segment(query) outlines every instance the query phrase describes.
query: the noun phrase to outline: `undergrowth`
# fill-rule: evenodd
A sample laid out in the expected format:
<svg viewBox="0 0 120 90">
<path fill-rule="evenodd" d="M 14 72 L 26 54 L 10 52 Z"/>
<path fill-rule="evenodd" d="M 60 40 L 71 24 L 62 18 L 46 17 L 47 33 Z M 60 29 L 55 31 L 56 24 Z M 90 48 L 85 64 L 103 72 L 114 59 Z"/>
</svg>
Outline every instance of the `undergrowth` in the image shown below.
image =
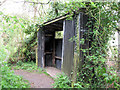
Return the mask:
<svg viewBox="0 0 120 90">
<path fill-rule="evenodd" d="M 19 60 L 16 64 L 13 64 L 9 63 L 8 66 L 9 66 L 11 70 L 25 70 L 25 71 L 39 73 L 39 74 L 43 73 L 53 79 L 55 78 L 53 78 L 47 73 L 45 69 L 41 69 L 43 68 L 37 66 L 33 61 L 29 62 L 23 62 Z"/>
<path fill-rule="evenodd" d="M 29 82 L 26 80 L 25 80 L 21 77 L 14 74 L 14 71 L 10 70 L 10 68 L 6 65 L 8 64 L 4 64 L 4 66 L 3 64 L 1 68 L 2 72 L 1 71 L 2 75 L 2 81 L 1 82 L 2 88 L 29 88 L 30 86 Z"/>
<path fill-rule="evenodd" d="M 7 88 L 30 88 L 30 85 L 28 81 L 23 79 L 22 77 L 15 75 L 13 69 L 12 71 L 8 65 L 8 64 L 7 60 L 8 62 L 7 58 L 8 56 L 6 51 L 7 51 L 5 47 L 6 46 L 0 45 L 0 49 L 1 47 L 0 52 L 0 68 L 1 66 L 0 71 L 0 89 Z"/>
<path fill-rule="evenodd" d="M 118 75 L 117 74 L 117 67 L 116 69 L 113 65 L 114 69 L 113 69 L 105 64 L 109 60 L 114 61 L 118 61 L 116 54 L 117 54 L 118 55 L 117 50 L 115 51 L 116 53 L 115 55 L 113 52 L 112 54 L 114 58 L 111 58 L 109 54 L 108 55 L 109 41 L 111 36 L 115 34 L 113 33 L 116 32 L 119 30 L 117 25 L 119 21 L 119 9 L 120 3 L 118 2 L 91 2 L 93 1 L 87 2 L 75 2 L 78 0 L 69 0 L 69 3 L 65 3 L 66 9 L 63 10 L 68 11 L 69 11 L 71 15 L 73 15 L 79 13 L 78 11 L 83 12 L 89 17 L 89 19 L 86 25 L 87 29 L 86 28 L 86 32 L 82 31 L 82 26 L 81 29 L 79 29 L 79 23 L 80 22 L 76 22 L 76 31 L 78 35 L 76 35 L 75 40 L 73 40 L 76 44 L 75 51 L 73 51 L 77 53 L 73 61 L 74 65 L 72 74 L 71 76 L 72 78 L 68 80 L 67 76 L 62 75 L 58 77 L 55 81 L 55 88 L 120 88 L 120 79 Z M 89 47 L 85 47 L 87 42 L 89 42 Z M 84 11 L 82 11 L 81 7 L 82 8 L 84 8 Z M 81 57 L 77 59 L 76 57 Z M 80 33 L 80 31 L 78 30 L 81 30 L 81 33 Z M 79 37 L 79 32 L 80 34 L 80 36 Z M 81 34 L 84 33 L 84 35 Z M 72 18 L 74 17 L 69 17 Z M 84 41 L 83 43 L 81 42 Z M 88 33 L 87 31 L 88 29 Z"/>
<path fill-rule="evenodd" d="M 36 71 L 37 72 L 42 73 L 43 71 L 43 69 L 37 66 L 33 61 L 29 62 L 23 62 L 19 60 L 16 64 L 10 64 L 9 62 L 9 67 L 12 69 L 16 70 L 23 69 L 21 70 L 26 70 L 30 72 Z"/>
<path fill-rule="evenodd" d="M 81 82 L 83 81 L 78 81 L 72 85 L 72 81 L 67 75 L 63 74 L 60 74 L 56 76 L 58 77 L 54 79 L 55 83 L 54 81 L 53 87 L 56 88 L 84 88 L 82 89 L 89 88 L 95 88 L 95 87 L 94 83 L 93 85 L 89 83 Z M 117 76 L 116 76 L 115 72 L 114 75 L 109 75 L 106 73 L 105 73 L 102 75 L 106 78 L 103 79 L 107 81 L 106 82 L 111 84 L 112 87 L 110 88 L 120 88 L 120 85 L 118 83 L 120 82 L 120 78 Z M 101 88 L 103 88 L 107 88 L 106 89 L 110 87 L 107 87 L 107 84 L 103 83 L 104 85 L 104 87 Z M 100 88 L 102 87 L 97 87 Z"/>
<path fill-rule="evenodd" d="M 55 83 L 53 84 L 54 88 L 70 88 L 71 86 L 71 82 L 69 78 L 70 77 L 68 77 L 64 74 L 60 74 L 56 76 L 58 77 L 54 79 Z"/>
</svg>

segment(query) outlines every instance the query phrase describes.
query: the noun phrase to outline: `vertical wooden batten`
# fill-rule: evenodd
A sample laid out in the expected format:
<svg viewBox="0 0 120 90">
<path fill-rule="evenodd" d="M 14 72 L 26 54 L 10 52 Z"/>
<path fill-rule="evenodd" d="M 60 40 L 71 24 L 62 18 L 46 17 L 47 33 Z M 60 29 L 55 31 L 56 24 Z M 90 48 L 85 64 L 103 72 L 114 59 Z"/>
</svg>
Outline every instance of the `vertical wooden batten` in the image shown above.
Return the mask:
<svg viewBox="0 0 120 90">
<path fill-rule="evenodd" d="M 79 42 L 79 67 L 80 65 L 79 69 L 82 69 L 82 67 L 85 57 L 84 56 L 84 52 L 81 50 L 80 49 L 88 49 L 89 45 L 89 40 L 86 39 L 89 37 L 84 34 L 87 33 L 88 33 L 87 27 L 86 26 L 88 18 L 84 13 L 80 12 L 78 16 L 78 22 L 79 20 L 78 25 L 78 34 L 79 40 L 80 42 L 82 38 L 83 40 L 84 38 L 84 44 L 81 44 L 83 43 Z"/>
<path fill-rule="evenodd" d="M 37 34 L 38 38 L 38 66 L 44 68 L 44 45 L 45 41 L 44 38 L 45 40 L 44 32 L 41 30 L 44 28 L 40 28 L 39 32 L 38 30 L 38 36 Z"/>
<path fill-rule="evenodd" d="M 83 54 L 85 54 L 79 49 L 83 49 L 88 48 L 89 44 L 88 45 L 89 41 L 85 39 L 88 38 L 89 37 L 85 36 L 85 33 L 88 32 L 87 27 L 86 29 L 86 24 L 88 19 L 86 15 L 84 13 L 80 12 L 79 14 L 74 16 L 75 28 L 75 36 L 76 40 L 75 38 L 74 49 L 74 58 L 73 62 L 74 60 L 73 64 L 74 63 L 73 67 L 72 82 L 72 86 L 73 86 L 75 82 L 76 84 L 77 74 L 78 69 L 81 70 L 82 68 L 82 64 L 83 66 L 84 60 L 85 58 Z M 83 37 L 85 40 L 85 42 L 86 43 L 82 44 L 80 42 Z M 77 67 L 78 66 L 80 67 Z"/>
<path fill-rule="evenodd" d="M 73 38 L 74 34 L 74 20 L 70 21 L 72 20 L 64 20 L 63 27 L 64 36 L 63 37 L 63 43 L 62 48 L 63 46 L 62 51 L 62 71 L 65 72 L 69 77 L 71 74 L 73 62 L 74 46 L 74 42 L 69 40 L 72 38 Z"/>
<path fill-rule="evenodd" d="M 38 67 L 38 48 L 36 48 L 36 64 Z"/>
<path fill-rule="evenodd" d="M 53 66 L 55 66 L 55 31 L 53 37 L 54 38 L 53 41 L 53 55 L 52 56 L 53 58 L 52 63 L 53 61 Z"/>
</svg>

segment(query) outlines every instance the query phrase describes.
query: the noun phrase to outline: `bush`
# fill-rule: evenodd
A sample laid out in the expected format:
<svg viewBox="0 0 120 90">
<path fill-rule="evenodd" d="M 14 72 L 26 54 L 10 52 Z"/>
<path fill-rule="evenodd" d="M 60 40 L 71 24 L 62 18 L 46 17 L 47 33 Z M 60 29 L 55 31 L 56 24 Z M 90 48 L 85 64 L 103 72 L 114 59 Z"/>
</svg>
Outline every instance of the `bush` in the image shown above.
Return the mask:
<svg viewBox="0 0 120 90">
<path fill-rule="evenodd" d="M 55 80 L 55 83 L 53 84 L 54 88 L 70 88 L 71 82 L 69 78 L 64 74 L 60 74 L 60 76 L 59 74 Z"/>
<path fill-rule="evenodd" d="M 114 73 L 114 75 L 109 75 L 106 73 L 103 74 L 104 77 L 102 81 L 96 82 L 98 84 L 92 83 L 88 83 L 83 81 L 84 78 L 81 78 L 81 81 L 79 77 L 79 79 L 77 78 L 79 81 L 75 82 L 77 83 L 72 83 L 72 82 L 69 78 L 69 77 L 64 74 L 62 74 L 58 75 L 56 79 L 55 80 L 54 85 L 53 83 L 54 88 L 120 88 L 119 82 L 120 80 L 118 76 Z M 102 84 L 104 84 L 105 85 L 100 85 L 103 83 L 100 82 L 106 82 Z M 111 73 L 113 73 L 112 71 Z"/>
<path fill-rule="evenodd" d="M 56 76 L 58 77 L 55 79 L 54 85 L 53 83 L 54 88 L 83 88 L 83 86 L 87 86 L 85 87 L 88 88 L 88 84 L 85 84 L 81 82 L 77 82 L 73 84 L 73 86 L 71 86 L 72 84 L 72 82 L 68 76 L 64 74 L 60 74 Z"/>
</svg>

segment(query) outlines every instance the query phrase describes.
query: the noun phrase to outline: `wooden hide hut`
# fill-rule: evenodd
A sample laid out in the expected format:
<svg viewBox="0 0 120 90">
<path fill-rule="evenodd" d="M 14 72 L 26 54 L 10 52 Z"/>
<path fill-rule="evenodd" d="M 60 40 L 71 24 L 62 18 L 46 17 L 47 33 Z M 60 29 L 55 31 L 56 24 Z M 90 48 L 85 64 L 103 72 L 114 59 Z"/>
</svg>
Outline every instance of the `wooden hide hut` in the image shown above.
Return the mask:
<svg viewBox="0 0 120 90">
<path fill-rule="evenodd" d="M 73 40 L 70 40 L 76 37 L 78 37 L 79 41 L 83 38 L 86 38 L 85 33 L 86 32 L 88 32 L 86 25 L 87 21 L 88 21 L 88 17 L 82 12 L 78 13 L 80 14 L 74 15 L 74 16 L 72 20 L 67 20 L 66 21 L 67 15 L 61 16 L 59 17 L 44 23 L 40 28 L 38 32 L 38 49 L 37 54 L 38 58 L 38 66 L 43 67 L 41 68 L 50 67 L 55 67 L 61 70 L 68 75 L 70 75 L 74 65 L 74 61 L 77 56 L 76 57 L 77 52 L 76 54 L 77 43 Z M 58 31 L 63 31 L 63 38 L 57 39 L 55 37 L 55 33 Z M 86 40 L 84 45 L 83 45 L 79 42 L 79 48 L 87 48 L 89 43 Z M 83 54 L 81 50 L 80 53 L 79 57 L 81 60 L 81 64 L 83 59 L 84 60 Z"/>
</svg>

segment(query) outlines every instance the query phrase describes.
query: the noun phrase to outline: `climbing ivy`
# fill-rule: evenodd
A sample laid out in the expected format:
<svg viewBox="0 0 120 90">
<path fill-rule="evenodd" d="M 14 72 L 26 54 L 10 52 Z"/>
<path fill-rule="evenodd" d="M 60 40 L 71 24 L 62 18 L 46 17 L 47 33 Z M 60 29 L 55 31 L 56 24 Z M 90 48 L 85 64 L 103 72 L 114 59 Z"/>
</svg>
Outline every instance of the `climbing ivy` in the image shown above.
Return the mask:
<svg viewBox="0 0 120 90">
<path fill-rule="evenodd" d="M 78 12 L 83 12 L 90 17 L 87 26 L 89 30 L 88 37 L 89 42 L 90 40 L 90 48 L 86 49 L 82 49 L 76 48 L 78 49 L 77 51 L 81 50 L 83 53 L 85 58 L 83 64 L 81 69 L 79 63 L 79 59 L 75 62 L 77 63 L 78 61 L 77 68 L 76 66 L 77 70 L 76 74 L 73 70 L 73 73 L 76 77 L 69 84 L 71 84 L 70 87 L 82 88 L 95 88 L 102 87 L 100 88 L 113 87 L 120 87 L 119 78 L 115 72 L 114 73 L 114 69 L 108 68 L 110 69 L 106 69 L 106 63 L 108 55 L 107 53 L 108 51 L 108 44 L 109 38 L 113 35 L 116 30 L 119 30 L 117 26 L 118 20 L 119 22 L 120 8 L 120 3 L 116 2 L 80 2 L 77 0 L 69 0 L 69 2 L 65 2 L 63 3 L 59 1 L 60 2 L 49 2 L 53 9 L 49 9 L 47 13 L 48 13 L 44 18 L 42 17 L 37 21 L 41 22 L 39 24 L 43 23 L 43 22 L 56 17 L 64 14 L 69 13 L 69 19 L 72 19 L 73 15 L 80 13 Z M 32 53 L 31 47 L 35 46 L 37 42 L 33 43 L 35 41 L 36 41 L 37 30 L 38 26 L 33 22 L 14 16 L 2 15 L 4 14 L 0 12 L 0 16 L 2 16 L 1 22 L 0 22 L 2 26 L 0 28 L 2 28 L 7 34 L 9 33 L 10 35 L 6 35 L 10 38 L 3 40 L 7 43 L 11 40 L 11 42 L 14 38 L 14 33 L 17 37 L 18 33 L 17 31 L 23 31 L 27 37 L 28 38 L 24 39 L 21 33 L 21 38 L 23 38 L 22 47 L 19 49 L 12 50 L 11 48 L 11 52 L 14 52 L 11 56 L 16 57 L 18 57 L 13 55 L 16 55 L 25 56 L 28 60 L 28 58 L 31 59 L 31 51 Z M 83 45 L 84 43 L 85 39 L 81 39 L 81 41 L 78 41 L 78 39 L 74 39 L 76 43 L 82 42 Z M 10 49 L 10 47 L 8 46 L 15 47 L 15 43 L 14 46 L 10 41 L 10 45 L 6 44 L 8 45 L 5 47 Z M 62 83 L 62 87 L 64 87 L 62 81 L 61 81 L 60 85 L 56 85 L 56 88 L 61 85 Z M 19 53 L 20 51 L 20 54 L 16 54 L 15 50 L 18 50 Z M 62 75 L 62 79 L 59 79 L 64 81 L 66 78 L 64 80 Z M 10 32 L 15 32 L 12 34 L 10 34 Z M 69 81 L 67 78 L 67 84 L 68 82 Z M 78 54 L 79 56 L 79 52 L 77 52 Z M 6 56 L 6 54 L 2 56 Z M 55 82 L 59 82 L 58 80 Z M 68 85 L 64 86 L 69 86 Z"/>
<path fill-rule="evenodd" d="M 69 3 L 64 3 L 64 12 L 66 13 L 70 13 L 71 16 L 68 18 L 72 18 L 72 15 L 76 14 L 80 12 L 84 12 L 85 14 L 89 16 L 89 20 L 86 26 L 88 27 L 89 31 L 87 34 L 88 35 L 87 39 L 88 39 L 90 43 L 90 47 L 88 49 L 78 48 L 77 48 L 78 50 L 77 51 L 81 50 L 83 52 L 84 60 L 84 61 L 81 69 L 81 62 L 79 65 L 80 59 L 75 60 L 74 63 L 78 62 L 77 67 L 77 72 L 73 70 L 73 74 L 77 74 L 72 76 L 76 76 L 76 78 L 73 78 L 71 86 L 72 87 L 80 86 L 86 88 L 109 88 L 113 87 L 115 88 L 120 87 L 120 79 L 117 75 L 115 71 L 116 68 L 113 69 L 107 68 L 106 62 L 107 62 L 109 55 L 107 54 L 108 50 L 108 46 L 109 46 L 108 42 L 111 36 L 118 30 L 119 30 L 117 24 L 119 20 L 120 10 L 119 12 L 120 7 L 120 3 L 118 2 L 78 2 L 71 0 L 73 1 L 69 1 Z M 75 39 L 75 43 L 79 43 L 79 39 Z M 81 42 L 85 40 L 80 41 Z M 77 52 L 78 54 L 80 53 L 78 52 Z M 76 66 L 76 65 L 77 64 L 73 65 Z M 76 68 L 75 66 L 74 68 Z M 57 6 L 58 8 L 58 5 Z M 117 61 L 117 58 L 116 59 Z"/>
<path fill-rule="evenodd" d="M 84 63 L 82 67 L 82 71 L 81 69 L 79 73 L 78 71 L 78 76 L 77 80 L 80 82 L 83 82 L 89 85 L 89 87 L 94 88 L 103 87 L 101 88 L 107 87 L 111 87 L 111 85 L 111 84 L 115 84 L 112 87 L 116 87 L 119 86 L 119 82 L 117 76 L 113 74 L 112 70 L 109 71 L 106 67 L 107 57 L 109 57 L 107 53 L 108 51 L 107 49 L 109 45 L 108 44 L 109 38 L 113 35 L 116 30 L 117 26 L 116 26 L 119 19 L 119 4 L 115 2 L 112 3 L 108 2 L 103 2 L 105 3 L 98 2 L 96 3 L 90 2 L 86 8 L 86 14 L 90 16 L 91 17 L 90 20 L 87 25 L 90 29 L 89 37 L 90 43 L 90 48 L 88 49 L 84 49 L 84 56 L 86 57 L 84 61 Z M 91 21 L 94 21 L 94 23 L 92 26 Z M 112 75 L 110 78 L 109 75 Z M 107 82 L 107 86 L 106 84 Z M 92 19 L 94 20 L 91 20 Z"/>
</svg>

